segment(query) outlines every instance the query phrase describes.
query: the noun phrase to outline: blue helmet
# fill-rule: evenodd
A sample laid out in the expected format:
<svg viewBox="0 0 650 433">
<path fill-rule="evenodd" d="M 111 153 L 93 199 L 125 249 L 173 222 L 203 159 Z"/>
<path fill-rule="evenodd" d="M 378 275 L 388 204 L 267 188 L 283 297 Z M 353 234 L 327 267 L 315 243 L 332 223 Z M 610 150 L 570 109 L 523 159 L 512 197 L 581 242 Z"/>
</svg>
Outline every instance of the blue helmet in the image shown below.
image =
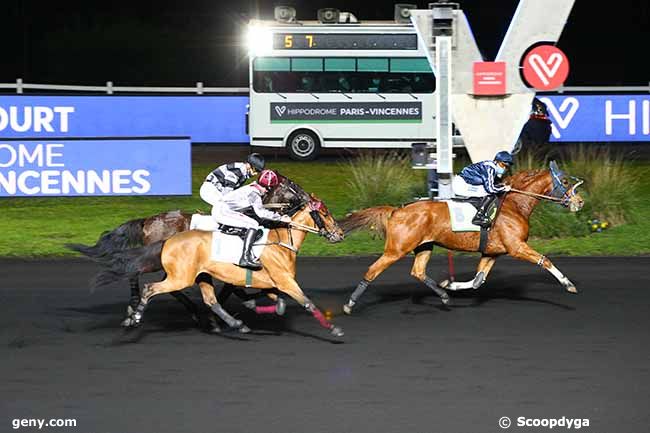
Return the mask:
<svg viewBox="0 0 650 433">
<path fill-rule="evenodd" d="M 502 162 L 508 165 L 513 165 L 514 161 L 512 156 L 509 152 L 505 151 L 500 151 L 495 155 L 494 160 L 495 161 Z"/>
</svg>

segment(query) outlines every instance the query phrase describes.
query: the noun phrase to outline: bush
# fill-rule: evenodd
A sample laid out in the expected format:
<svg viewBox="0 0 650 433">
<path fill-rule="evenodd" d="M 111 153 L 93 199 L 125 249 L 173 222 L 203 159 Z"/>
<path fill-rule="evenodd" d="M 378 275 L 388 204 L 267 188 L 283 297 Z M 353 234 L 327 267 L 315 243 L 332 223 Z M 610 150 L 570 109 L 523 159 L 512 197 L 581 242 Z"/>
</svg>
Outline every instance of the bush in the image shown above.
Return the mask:
<svg viewBox="0 0 650 433">
<path fill-rule="evenodd" d="M 573 214 L 553 203 L 543 202 L 536 209 L 531 218 L 531 235 L 540 238 L 549 238 L 571 236 L 584 236 L 590 233 L 589 221 L 594 218 L 609 222 L 612 227 L 631 221 L 634 215 L 632 211 L 636 202 L 637 190 L 640 181 L 638 172 L 631 170 L 629 162 L 621 152 L 613 153 L 609 148 L 583 145 L 566 148 L 558 160 L 560 168 L 569 175 L 578 177 L 586 181 L 577 189 L 585 200 L 585 206 L 580 212 Z M 524 151 L 517 155 L 517 170 L 523 170 L 548 167 L 548 156 Z"/>
<path fill-rule="evenodd" d="M 352 177 L 345 183 L 350 192 L 350 197 L 353 207 L 358 209 L 380 205 L 399 205 L 412 200 L 417 196 L 426 194 L 426 170 L 412 170 L 410 156 L 393 152 L 388 153 L 364 152 L 356 159 L 348 161 L 347 165 Z"/>
</svg>

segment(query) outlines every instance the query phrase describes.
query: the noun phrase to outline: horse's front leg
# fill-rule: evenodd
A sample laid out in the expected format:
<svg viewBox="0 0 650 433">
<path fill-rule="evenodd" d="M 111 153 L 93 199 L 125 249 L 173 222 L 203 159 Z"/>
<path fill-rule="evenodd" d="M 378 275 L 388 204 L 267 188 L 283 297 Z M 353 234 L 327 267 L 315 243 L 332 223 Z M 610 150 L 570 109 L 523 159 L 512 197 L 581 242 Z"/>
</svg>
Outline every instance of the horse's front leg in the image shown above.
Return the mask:
<svg viewBox="0 0 650 433">
<path fill-rule="evenodd" d="M 439 284 L 444 289 L 452 291 L 470 289 L 477 289 L 484 283 L 496 260 L 496 257 L 482 256 L 477 268 L 477 272 L 474 278 L 471 280 L 463 282 L 450 282 L 448 279 Z"/>
<path fill-rule="evenodd" d="M 515 258 L 527 261 L 536 264 L 550 272 L 560 283 L 568 291 L 572 293 L 577 293 L 577 290 L 574 284 L 556 268 L 548 258 L 532 249 L 528 244 L 523 242 L 518 244 L 513 248 L 508 248 L 508 254 Z"/>
<path fill-rule="evenodd" d="M 319 323 L 323 327 L 330 331 L 333 336 L 342 337 L 344 334 L 343 330 L 329 322 L 315 304 L 310 299 L 306 297 L 297 283 L 292 277 L 288 275 L 277 282 L 276 287 L 282 292 L 287 294 L 306 309 Z"/>
</svg>

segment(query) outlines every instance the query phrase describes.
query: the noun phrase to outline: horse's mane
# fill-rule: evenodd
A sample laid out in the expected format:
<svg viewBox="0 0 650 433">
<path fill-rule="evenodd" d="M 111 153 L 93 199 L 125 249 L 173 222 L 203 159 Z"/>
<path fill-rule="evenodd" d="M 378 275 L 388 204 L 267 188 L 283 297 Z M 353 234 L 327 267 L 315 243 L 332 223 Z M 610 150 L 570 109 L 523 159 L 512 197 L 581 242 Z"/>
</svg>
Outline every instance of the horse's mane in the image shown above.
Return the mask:
<svg viewBox="0 0 650 433">
<path fill-rule="evenodd" d="M 532 170 L 526 170 L 520 171 L 504 179 L 504 183 L 506 183 L 520 189 L 528 185 L 533 181 L 537 179 L 541 174 L 544 174 L 549 171 L 545 169 L 536 169 Z"/>
</svg>

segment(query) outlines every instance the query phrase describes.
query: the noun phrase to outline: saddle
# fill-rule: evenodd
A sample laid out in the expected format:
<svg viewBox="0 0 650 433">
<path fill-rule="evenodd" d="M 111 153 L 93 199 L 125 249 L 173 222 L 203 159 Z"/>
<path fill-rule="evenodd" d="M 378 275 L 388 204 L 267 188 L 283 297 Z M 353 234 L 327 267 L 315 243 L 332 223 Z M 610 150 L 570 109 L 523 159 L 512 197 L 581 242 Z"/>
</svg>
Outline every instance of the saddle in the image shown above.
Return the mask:
<svg viewBox="0 0 650 433">
<path fill-rule="evenodd" d="M 451 201 L 459 203 L 467 203 L 471 205 L 478 211 L 480 207 L 483 197 L 466 197 L 458 196 L 451 199 Z M 486 210 L 486 214 L 490 217 L 490 221 L 493 222 L 496 217 L 502 201 L 503 201 L 503 196 L 499 196 Z"/>
</svg>

